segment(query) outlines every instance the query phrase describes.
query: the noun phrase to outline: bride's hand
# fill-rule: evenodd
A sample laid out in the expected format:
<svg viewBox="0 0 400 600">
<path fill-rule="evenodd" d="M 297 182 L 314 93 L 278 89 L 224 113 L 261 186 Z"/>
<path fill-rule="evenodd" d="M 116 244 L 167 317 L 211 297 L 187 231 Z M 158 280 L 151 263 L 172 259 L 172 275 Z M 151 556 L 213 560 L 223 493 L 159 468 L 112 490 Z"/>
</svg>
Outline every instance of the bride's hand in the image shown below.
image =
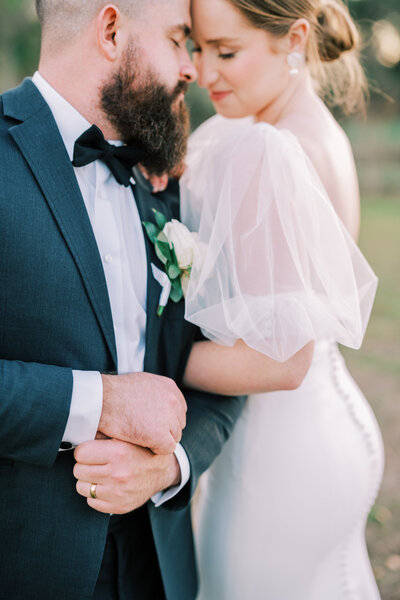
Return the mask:
<svg viewBox="0 0 400 600">
<path fill-rule="evenodd" d="M 138 165 L 143 175 L 151 184 L 153 188 L 153 193 L 158 193 L 163 191 L 167 188 L 169 179 L 170 177 L 178 179 L 182 176 L 186 168 L 186 164 L 183 162 L 178 165 L 169 173 L 165 173 L 161 175 L 155 175 L 149 174 L 143 165 L 140 164 Z"/>
<path fill-rule="evenodd" d="M 169 177 L 166 173 L 160 176 L 154 175 L 149 175 L 145 168 L 141 165 L 138 165 L 143 175 L 151 184 L 153 189 L 153 193 L 158 193 L 165 190 L 167 188 L 168 184 Z"/>
</svg>

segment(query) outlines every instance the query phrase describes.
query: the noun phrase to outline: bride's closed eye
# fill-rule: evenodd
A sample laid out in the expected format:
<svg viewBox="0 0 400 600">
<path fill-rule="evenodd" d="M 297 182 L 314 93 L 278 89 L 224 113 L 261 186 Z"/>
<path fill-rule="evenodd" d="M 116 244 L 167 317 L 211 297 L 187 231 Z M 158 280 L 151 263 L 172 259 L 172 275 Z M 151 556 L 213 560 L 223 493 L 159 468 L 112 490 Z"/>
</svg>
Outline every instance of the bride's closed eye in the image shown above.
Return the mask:
<svg viewBox="0 0 400 600">
<path fill-rule="evenodd" d="M 235 48 L 229 45 L 223 44 L 219 44 L 216 48 L 218 52 L 218 58 L 225 60 L 231 59 L 235 57 L 237 53 L 237 48 Z"/>
<path fill-rule="evenodd" d="M 218 54 L 218 57 L 224 60 L 231 59 L 235 57 L 237 53 L 232 51 L 228 52 L 224 52 L 220 51 Z M 191 53 L 192 55 L 196 53 L 200 55 L 202 51 L 201 47 L 195 46 L 194 45 L 191 49 Z"/>
</svg>

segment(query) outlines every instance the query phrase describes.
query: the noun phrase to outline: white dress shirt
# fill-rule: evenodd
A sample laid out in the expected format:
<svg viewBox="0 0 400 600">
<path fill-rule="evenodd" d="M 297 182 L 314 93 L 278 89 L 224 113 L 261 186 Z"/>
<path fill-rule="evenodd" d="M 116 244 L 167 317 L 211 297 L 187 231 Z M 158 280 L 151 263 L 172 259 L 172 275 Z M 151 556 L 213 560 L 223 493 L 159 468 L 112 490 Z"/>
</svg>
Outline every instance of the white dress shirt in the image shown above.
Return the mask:
<svg viewBox="0 0 400 600">
<path fill-rule="evenodd" d="M 103 264 L 110 302 L 116 343 L 119 374 L 143 371 L 145 348 L 147 280 L 147 260 L 143 229 L 131 188 L 119 185 L 105 163 L 98 160 L 83 167 L 74 168 L 75 173 L 90 220 Z M 62 440 L 75 446 L 85 441 L 94 439 L 98 428 L 102 407 L 102 381 L 100 373 L 73 370 L 73 389 L 69 417 Z M 37 71 L 32 80 L 50 107 L 69 156 L 72 161 L 75 141 L 91 124 L 54 89 Z M 189 461 L 183 448 L 178 444 L 175 453 L 181 469 L 181 484 L 153 497 L 153 501 L 159 505 L 174 496 L 188 481 L 190 474 Z"/>
</svg>

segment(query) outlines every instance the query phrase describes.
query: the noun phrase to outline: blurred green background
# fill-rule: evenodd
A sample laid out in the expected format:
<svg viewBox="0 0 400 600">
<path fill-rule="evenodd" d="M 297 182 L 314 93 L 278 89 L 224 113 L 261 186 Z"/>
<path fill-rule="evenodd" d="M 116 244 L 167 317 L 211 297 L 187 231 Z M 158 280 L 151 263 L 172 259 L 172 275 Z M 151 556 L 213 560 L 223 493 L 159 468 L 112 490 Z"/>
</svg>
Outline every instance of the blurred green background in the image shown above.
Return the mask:
<svg viewBox="0 0 400 600">
<path fill-rule="evenodd" d="M 362 197 L 362 221 L 360 246 L 381 280 L 371 321 L 362 349 L 357 352 L 344 350 L 349 368 L 370 402 L 377 416 L 384 438 L 386 453 L 386 470 L 381 490 L 368 522 L 367 533 L 368 544 L 376 578 L 384 600 L 400 600 L 400 455 L 399 450 L 400 428 L 400 281 L 400 7 L 400 0 L 349 0 L 350 11 L 357 20 L 363 35 L 362 59 L 369 78 L 371 95 L 367 119 L 355 117 L 341 121 L 352 142 L 359 174 Z M 33 73 L 38 63 L 40 33 L 34 9 L 34 0 L 0 0 L 0 92 L 18 84 L 22 78 Z M 206 94 L 194 86 L 188 94 L 193 128 L 213 112 Z"/>
</svg>

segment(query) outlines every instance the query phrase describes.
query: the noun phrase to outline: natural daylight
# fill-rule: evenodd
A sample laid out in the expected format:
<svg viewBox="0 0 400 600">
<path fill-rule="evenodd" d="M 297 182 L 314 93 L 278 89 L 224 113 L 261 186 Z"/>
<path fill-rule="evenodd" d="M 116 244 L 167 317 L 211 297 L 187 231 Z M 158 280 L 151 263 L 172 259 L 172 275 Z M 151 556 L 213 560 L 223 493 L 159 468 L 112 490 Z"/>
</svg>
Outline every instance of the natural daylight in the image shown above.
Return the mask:
<svg viewBox="0 0 400 600">
<path fill-rule="evenodd" d="M 0 0 L 0 599 L 17 600 L 396 600 L 400 599 L 399 395 L 400 391 L 400 169 L 400 0 L 92 0 Z"/>
</svg>

